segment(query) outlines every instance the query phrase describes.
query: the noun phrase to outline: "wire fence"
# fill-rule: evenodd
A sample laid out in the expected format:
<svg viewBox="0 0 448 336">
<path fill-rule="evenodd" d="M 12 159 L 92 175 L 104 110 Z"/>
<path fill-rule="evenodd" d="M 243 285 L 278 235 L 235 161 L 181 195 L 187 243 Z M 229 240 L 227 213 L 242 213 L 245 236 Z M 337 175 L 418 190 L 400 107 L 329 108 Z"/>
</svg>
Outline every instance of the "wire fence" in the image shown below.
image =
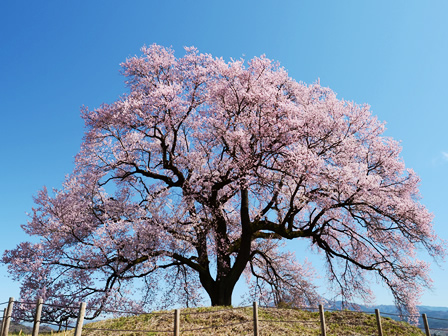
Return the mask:
<svg viewBox="0 0 448 336">
<path fill-rule="evenodd" d="M 390 321 L 382 317 L 378 309 L 374 311 L 355 311 L 329 308 L 325 312 L 322 304 L 317 307 L 305 307 L 283 308 L 260 306 L 255 302 L 250 306 L 201 310 L 195 311 L 177 309 L 173 312 L 148 312 L 106 309 L 101 309 L 105 314 L 131 315 L 138 316 L 132 328 L 116 320 L 105 321 L 84 325 L 84 319 L 87 311 L 94 311 L 94 307 L 86 308 L 86 303 L 82 303 L 78 306 L 68 306 L 46 303 L 39 299 L 35 302 L 17 301 L 10 297 L 10 301 L 0 303 L 0 307 L 5 306 L 1 320 L 1 329 L 0 336 L 8 336 L 14 309 L 22 309 L 27 308 L 29 313 L 33 316 L 33 323 L 32 336 L 38 336 L 41 324 L 56 326 L 61 328 L 61 324 L 41 319 L 43 308 L 47 307 L 71 310 L 68 316 L 77 321 L 74 325 L 68 322 L 68 317 L 63 326 L 67 330 L 72 328 L 74 336 L 81 336 L 83 332 L 92 335 L 138 335 L 143 334 L 148 335 L 220 335 L 241 334 L 258 336 L 268 334 L 274 329 L 276 335 L 310 334 L 325 336 L 336 335 L 341 336 L 341 326 L 351 327 L 350 335 L 357 330 L 364 335 L 393 335 L 399 330 L 408 335 L 418 335 L 418 329 L 406 323 L 396 321 L 392 328 Z M 434 326 L 430 328 L 428 320 L 432 320 L 448 324 L 448 319 L 437 317 L 430 317 L 425 314 L 419 315 L 402 315 L 390 313 L 381 314 L 398 318 L 420 318 L 426 336 L 438 335 L 430 332 L 445 332 L 448 336 L 448 328 L 439 327 L 434 321 Z M 30 322 L 30 320 L 21 320 L 15 317 L 14 322 Z"/>
</svg>

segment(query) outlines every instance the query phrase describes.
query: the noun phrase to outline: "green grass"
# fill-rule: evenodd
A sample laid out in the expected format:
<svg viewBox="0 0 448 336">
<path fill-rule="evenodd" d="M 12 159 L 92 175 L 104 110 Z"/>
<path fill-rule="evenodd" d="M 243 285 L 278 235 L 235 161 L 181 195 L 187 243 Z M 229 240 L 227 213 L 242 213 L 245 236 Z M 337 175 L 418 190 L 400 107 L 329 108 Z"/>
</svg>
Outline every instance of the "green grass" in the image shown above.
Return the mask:
<svg viewBox="0 0 448 336">
<path fill-rule="evenodd" d="M 190 308 L 181 310 L 180 320 L 181 324 L 181 335 L 186 336 L 215 335 L 213 336 L 253 335 L 252 308 L 241 308 L 231 309 L 224 307 L 205 307 L 200 308 Z M 137 316 L 123 317 L 85 324 L 82 335 L 89 336 L 141 336 L 172 335 L 172 333 L 160 333 L 155 330 L 173 331 L 174 311 L 155 314 L 145 314 Z M 273 336 L 290 335 L 316 336 L 321 335 L 319 313 L 293 309 L 259 308 L 259 324 L 260 336 Z M 375 316 L 359 312 L 345 311 L 338 311 L 334 312 L 325 312 L 327 336 L 363 336 L 378 335 Z M 425 335 L 421 330 L 404 322 L 396 321 L 389 318 L 382 318 L 383 332 L 385 336 L 410 336 Z M 73 336 L 73 330 L 66 333 L 53 333 L 54 336 Z M 145 330 L 145 332 L 128 332 L 110 331 L 119 330 Z M 21 334 L 21 336 L 27 336 L 30 334 Z"/>
</svg>

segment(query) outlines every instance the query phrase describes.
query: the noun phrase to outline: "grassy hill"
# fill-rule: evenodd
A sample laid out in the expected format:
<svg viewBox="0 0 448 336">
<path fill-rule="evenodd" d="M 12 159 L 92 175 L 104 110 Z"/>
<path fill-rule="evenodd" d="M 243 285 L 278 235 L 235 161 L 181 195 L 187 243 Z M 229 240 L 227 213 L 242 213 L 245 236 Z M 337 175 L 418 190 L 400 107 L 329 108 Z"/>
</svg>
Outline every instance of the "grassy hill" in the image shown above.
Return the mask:
<svg viewBox="0 0 448 336">
<path fill-rule="evenodd" d="M 237 308 L 231 309 L 224 307 L 208 307 L 206 308 L 197 308 L 183 309 L 180 316 L 181 330 L 181 335 L 188 336 L 213 335 L 217 336 L 244 335 L 253 335 L 252 308 Z M 173 329 L 174 312 L 161 312 L 128 317 L 115 318 L 86 324 L 83 329 L 82 336 L 92 336 L 123 335 L 130 336 L 171 335 L 165 332 Z M 261 336 L 300 335 L 307 336 L 320 335 L 319 313 L 292 309 L 259 308 L 259 327 Z M 327 336 L 346 336 L 377 335 L 376 320 L 374 315 L 350 311 L 339 311 L 335 312 L 325 312 L 327 327 Z M 425 335 L 421 330 L 406 323 L 397 321 L 387 318 L 382 318 L 383 331 L 385 336 L 404 336 Z M 73 336 L 73 330 L 66 333 L 54 333 L 53 336 Z M 155 331 L 166 331 L 161 333 Z M 19 335 L 15 333 L 11 335 Z"/>
</svg>

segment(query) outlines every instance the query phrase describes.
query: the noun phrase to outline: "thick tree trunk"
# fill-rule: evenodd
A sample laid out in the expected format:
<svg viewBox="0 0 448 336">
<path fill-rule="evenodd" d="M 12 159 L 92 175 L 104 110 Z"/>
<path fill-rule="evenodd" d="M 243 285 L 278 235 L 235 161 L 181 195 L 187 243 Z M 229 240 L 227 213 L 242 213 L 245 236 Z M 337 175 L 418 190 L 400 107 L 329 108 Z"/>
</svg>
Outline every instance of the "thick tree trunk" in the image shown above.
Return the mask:
<svg viewBox="0 0 448 336">
<path fill-rule="evenodd" d="M 249 201 L 247 189 L 241 189 L 241 217 L 242 233 L 237 255 L 234 265 L 230 267 L 231 261 L 230 254 L 228 251 L 230 242 L 227 233 L 227 225 L 224 217 L 219 215 L 216 221 L 217 225 L 216 231 L 217 237 L 217 275 L 215 280 L 211 277 L 209 269 L 209 261 L 205 255 L 205 261 L 201 265 L 207 272 L 199 272 L 199 276 L 201 284 L 208 294 L 210 298 L 212 306 L 230 306 L 232 303 L 232 295 L 235 285 L 245 268 L 250 258 L 251 244 L 251 237 L 252 233 L 250 225 L 249 206 Z M 197 252 L 200 256 L 202 251 L 206 251 L 206 247 Z"/>
<path fill-rule="evenodd" d="M 217 250 L 218 254 L 217 262 L 218 266 L 216 280 L 212 280 L 209 273 L 205 276 L 200 274 L 200 281 L 210 298 L 212 306 L 230 306 L 232 303 L 232 294 L 236 283 L 240 277 L 250 258 L 251 242 L 251 236 L 252 232 L 250 227 L 249 202 L 248 193 L 246 189 L 241 189 L 241 216 L 242 234 L 237 256 L 233 267 L 230 267 L 231 260 L 228 252 L 229 240 L 227 234 L 227 226 L 224 218 L 219 218 L 218 222 L 218 241 L 225 242 L 224 246 L 218 246 Z"/>
<path fill-rule="evenodd" d="M 216 282 L 209 292 L 207 289 L 207 292 L 209 295 L 211 301 L 211 305 L 214 306 L 228 306 L 232 305 L 232 295 L 234 287 L 234 283 L 233 285 L 225 281 L 220 281 L 222 282 Z"/>
</svg>

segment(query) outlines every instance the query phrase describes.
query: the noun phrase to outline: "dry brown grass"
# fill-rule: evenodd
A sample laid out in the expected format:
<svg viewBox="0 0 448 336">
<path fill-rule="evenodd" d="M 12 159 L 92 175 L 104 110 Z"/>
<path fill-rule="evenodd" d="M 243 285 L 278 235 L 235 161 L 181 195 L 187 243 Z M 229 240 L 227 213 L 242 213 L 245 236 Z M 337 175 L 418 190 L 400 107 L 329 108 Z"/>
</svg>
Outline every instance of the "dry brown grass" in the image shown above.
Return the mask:
<svg viewBox="0 0 448 336">
<path fill-rule="evenodd" d="M 210 336 L 253 335 L 252 307 L 242 308 L 208 307 L 206 308 L 191 308 L 181 310 L 180 322 L 181 326 L 181 336 Z M 111 319 L 86 324 L 83 329 L 83 336 L 139 336 L 172 335 L 174 316 L 174 312 L 160 312 L 157 313 Z M 260 336 L 280 336 L 284 335 L 311 336 L 320 335 L 319 313 L 293 309 L 259 308 L 259 324 Z M 358 336 L 377 335 L 375 315 L 349 311 L 338 311 L 336 312 L 325 312 L 328 336 Z M 424 335 L 421 330 L 406 323 L 392 320 L 388 318 L 382 318 L 384 336 L 409 336 Z M 53 336 L 73 336 L 73 331 L 65 333 L 54 333 Z"/>
</svg>

